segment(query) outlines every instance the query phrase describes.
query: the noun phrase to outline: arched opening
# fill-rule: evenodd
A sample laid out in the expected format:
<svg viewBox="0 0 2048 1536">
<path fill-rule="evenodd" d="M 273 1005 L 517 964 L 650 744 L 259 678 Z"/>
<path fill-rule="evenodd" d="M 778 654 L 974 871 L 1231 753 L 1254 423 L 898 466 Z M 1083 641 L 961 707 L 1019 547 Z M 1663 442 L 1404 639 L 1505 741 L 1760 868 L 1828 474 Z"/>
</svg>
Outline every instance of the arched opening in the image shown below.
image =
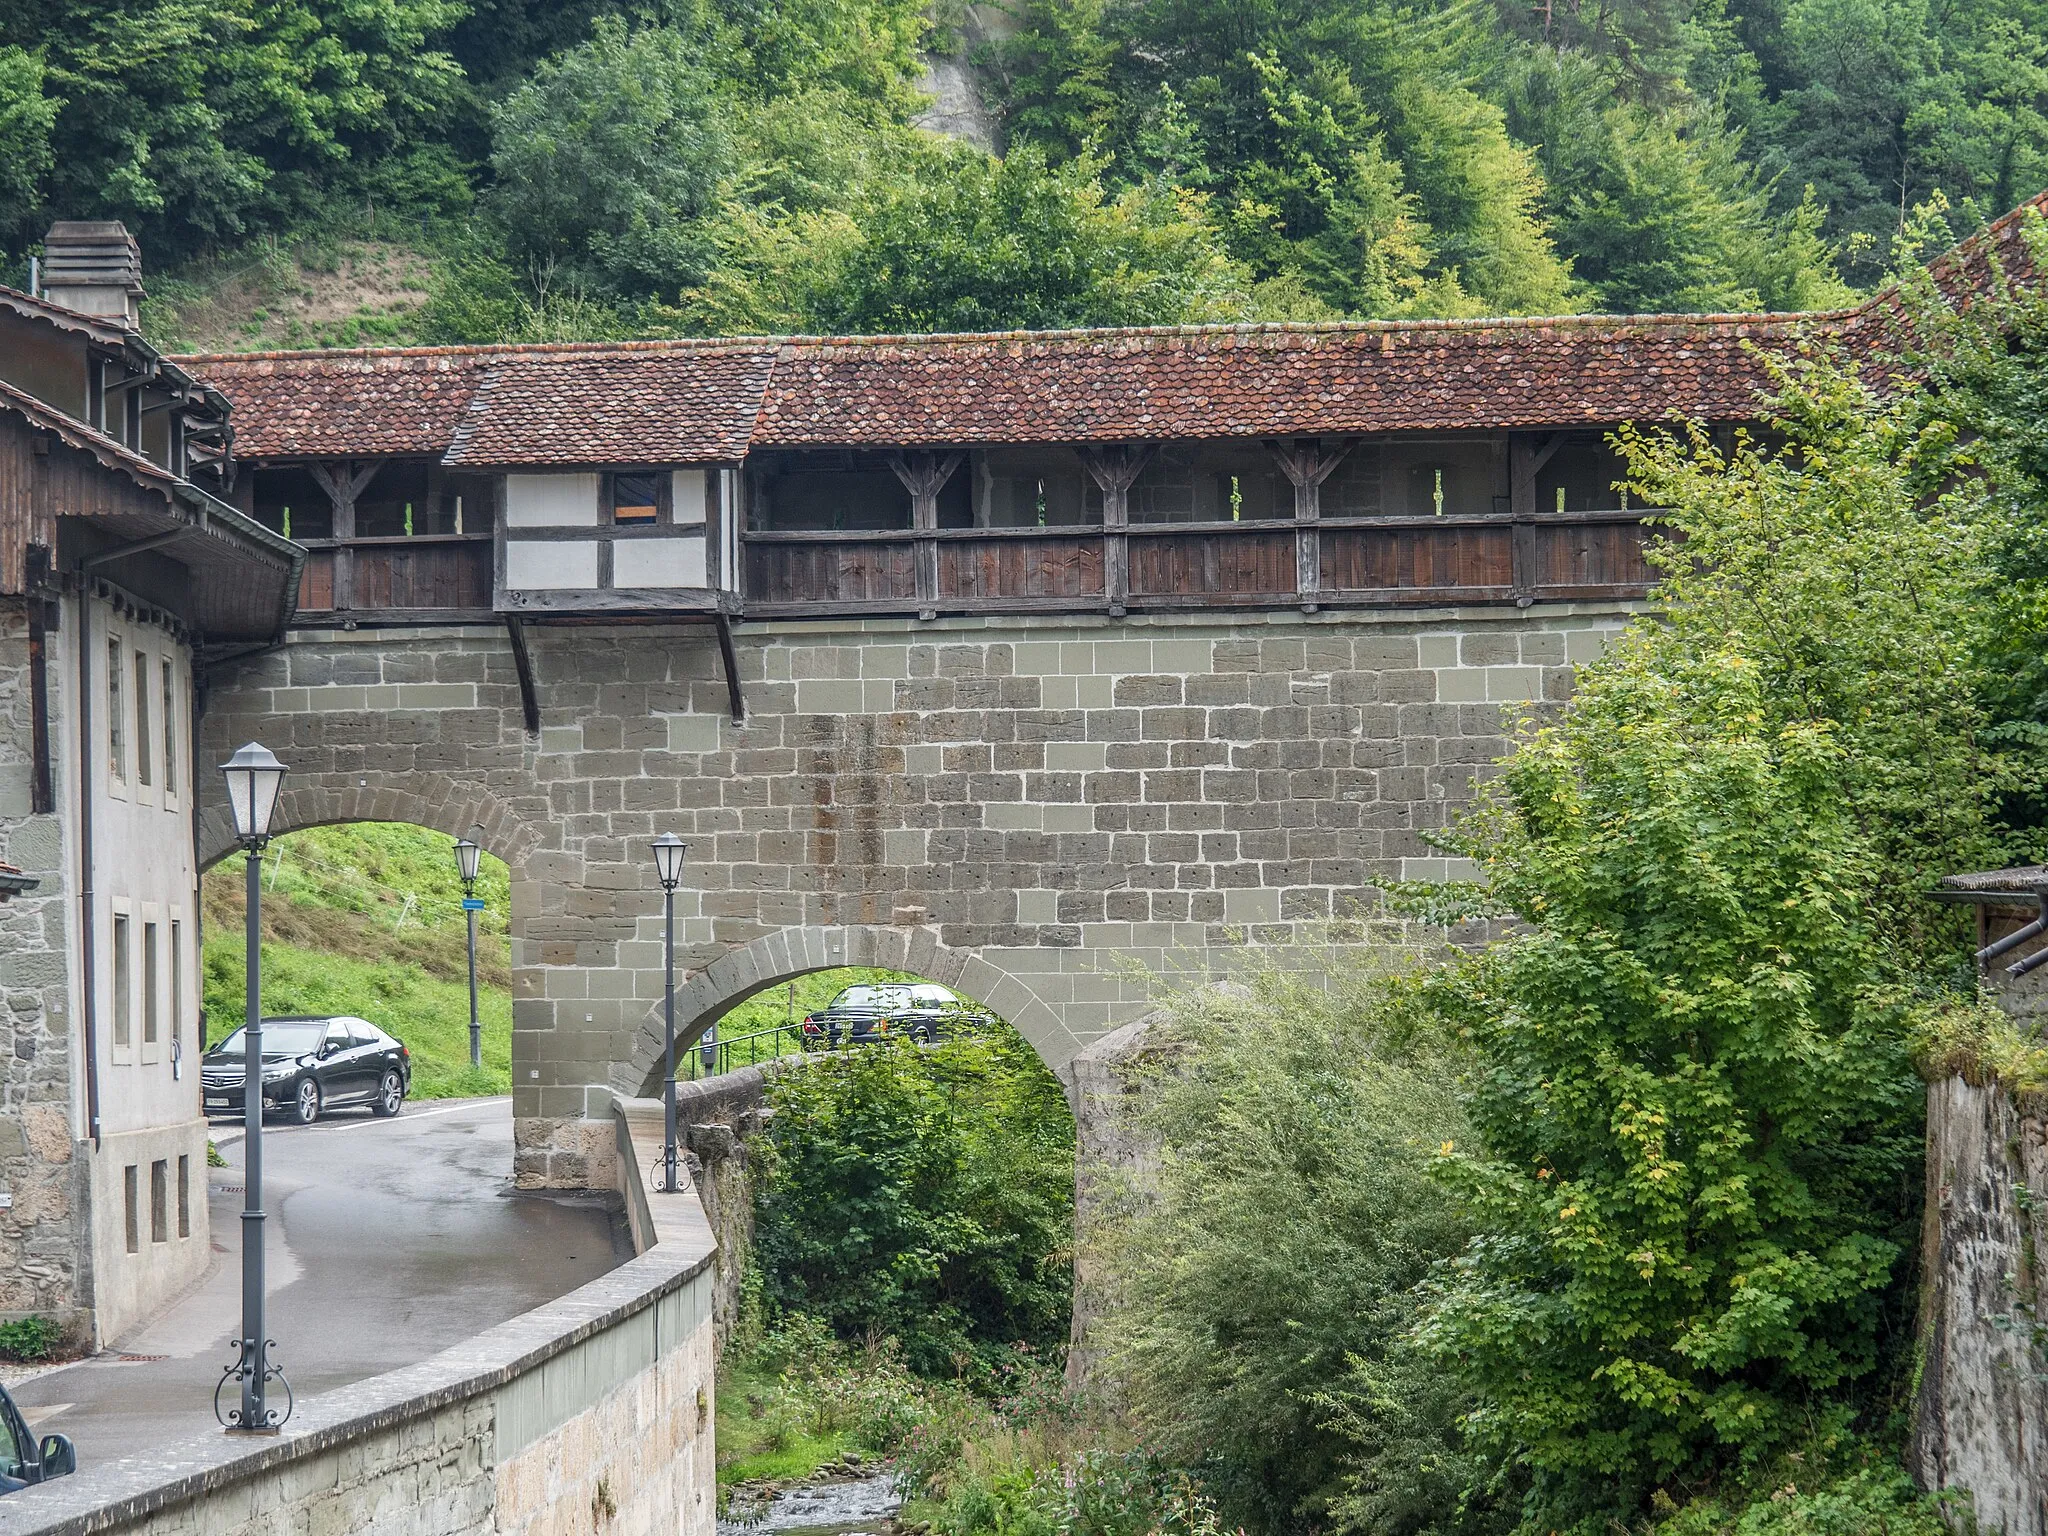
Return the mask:
<svg viewBox="0 0 2048 1536">
<path fill-rule="evenodd" d="M 480 855 L 473 897 L 465 891 L 451 834 L 407 822 L 366 820 L 301 827 L 273 838 L 261 852 L 264 1012 L 268 1019 L 358 1018 L 402 1042 L 409 1056 L 408 1097 L 424 1099 L 508 1094 L 512 1084 L 511 869 L 486 848 Z M 219 858 L 202 876 L 202 1050 L 218 1044 L 244 1023 L 246 854 L 236 851 Z M 474 918 L 479 1066 L 470 1061 L 469 926 Z M 333 1108 L 351 1107 L 371 1090 L 340 1075 L 328 1096 Z"/>
<path fill-rule="evenodd" d="M 1052 1071 L 1060 1071 L 1081 1045 L 1061 1014 L 1041 998 L 1031 982 L 975 951 L 944 946 L 931 929 L 873 925 L 826 928 L 790 928 L 731 948 L 695 974 L 676 977 L 675 1026 L 678 1050 L 698 1042 L 703 1033 L 748 1000 L 813 974 L 849 967 L 870 968 L 931 981 L 978 1002 L 1012 1027 Z M 665 1046 L 665 1005 L 659 998 L 648 1010 L 629 1050 L 613 1069 L 612 1088 L 634 1098 L 658 1094 Z"/>
</svg>

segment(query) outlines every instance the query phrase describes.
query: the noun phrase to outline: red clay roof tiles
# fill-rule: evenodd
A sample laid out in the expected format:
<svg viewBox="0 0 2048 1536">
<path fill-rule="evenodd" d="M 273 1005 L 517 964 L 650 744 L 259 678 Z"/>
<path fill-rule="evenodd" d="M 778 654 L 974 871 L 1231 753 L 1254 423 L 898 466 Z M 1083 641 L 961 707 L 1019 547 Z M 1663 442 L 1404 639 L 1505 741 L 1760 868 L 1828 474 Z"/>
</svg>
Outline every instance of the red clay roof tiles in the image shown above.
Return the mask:
<svg viewBox="0 0 2048 1536">
<path fill-rule="evenodd" d="M 799 338 L 209 355 L 182 360 L 234 401 L 238 451 L 246 458 L 446 453 L 449 462 L 475 466 L 703 462 L 769 447 L 910 447 L 969 442 L 1078 442 L 1606 424 L 1673 415 L 1724 419 L 1749 415 L 1767 376 L 1754 348 L 1786 345 L 1804 331 L 1845 336 L 1861 350 L 1894 333 L 1897 301 L 1886 293 L 1853 311 L 1819 315 L 1722 315 L 1349 323 L 903 337 Z M 2026 210 L 2048 206 L 2045 193 L 1936 265 L 1944 287 L 1964 295 L 1985 282 L 1985 251 L 1996 247 L 2010 269 L 2032 274 L 2019 233 Z"/>
<path fill-rule="evenodd" d="M 772 347 L 756 346 L 604 354 L 530 355 L 491 361 L 444 459 L 449 465 L 499 467 L 544 464 L 682 464 L 737 460 L 745 455 L 774 355 Z"/>
</svg>

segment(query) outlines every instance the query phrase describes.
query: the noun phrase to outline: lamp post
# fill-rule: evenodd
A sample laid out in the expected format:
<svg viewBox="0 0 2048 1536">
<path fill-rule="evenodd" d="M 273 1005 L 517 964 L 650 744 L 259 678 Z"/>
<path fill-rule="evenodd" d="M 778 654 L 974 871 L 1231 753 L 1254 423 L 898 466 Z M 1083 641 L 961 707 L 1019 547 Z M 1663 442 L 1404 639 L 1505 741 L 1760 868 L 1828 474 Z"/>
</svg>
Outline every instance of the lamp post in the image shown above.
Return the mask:
<svg viewBox="0 0 2048 1536">
<path fill-rule="evenodd" d="M 478 877 L 480 846 L 473 838 L 467 836 L 455 842 L 454 849 L 464 893 L 463 905 L 467 924 L 467 940 L 470 1060 L 473 1069 L 481 1066 L 481 1029 L 478 1010 L 476 964 L 477 913 L 481 906 L 475 897 L 475 883 Z"/>
<path fill-rule="evenodd" d="M 686 844 L 672 832 L 663 834 L 654 841 L 653 850 L 657 874 L 664 891 L 665 938 L 664 955 L 665 1072 L 663 1086 L 665 1132 L 662 1190 L 676 1193 L 680 1188 L 678 1161 L 675 1089 L 674 944 L 674 893 L 680 877 Z"/>
<path fill-rule="evenodd" d="M 262 1017 L 260 987 L 260 928 L 261 852 L 266 844 L 286 767 L 265 746 L 252 742 L 243 746 L 222 766 L 236 836 L 246 851 L 245 956 L 245 1207 L 242 1217 L 242 1325 L 238 1360 L 223 1377 L 234 1376 L 240 1383 L 240 1407 L 229 1412 L 224 1421 L 229 1430 L 256 1433 L 274 1432 L 290 1412 L 289 1400 L 282 1416 L 266 1406 L 266 1388 L 271 1377 L 283 1374 L 269 1364 L 264 1291 L 264 1211 L 262 1207 Z"/>
</svg>

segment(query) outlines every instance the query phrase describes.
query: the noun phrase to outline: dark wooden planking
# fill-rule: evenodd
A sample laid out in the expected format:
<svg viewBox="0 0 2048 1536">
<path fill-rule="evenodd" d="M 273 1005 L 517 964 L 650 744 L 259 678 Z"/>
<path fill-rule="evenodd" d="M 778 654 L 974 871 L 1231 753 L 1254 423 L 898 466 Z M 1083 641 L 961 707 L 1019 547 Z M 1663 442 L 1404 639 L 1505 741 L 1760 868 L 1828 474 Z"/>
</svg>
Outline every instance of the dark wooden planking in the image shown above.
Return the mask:
<svg viewBox="0 0 2048 1536">
<path fill-rule="evenodd" d="M 909 541 L 864 540 L 818 544 L 782 544 L 748 543 L 746 550 L 746 591 L 775 601 L 828 604 L 888 601 L 916 602 L 914 549 Z"/>
<path fill-rule="evenodd" d="M 1654 533 L 1639 522 L 1601 522 L 1575 525 L 1563 524 L 1539 525 L 1534 529 L 1537 589 L 1633 586 L 1653 583 L 1657 575 L 1642 555 Z"/>
<path fill-rule="evenodd" d="M 983 539 L 939 542 L 939 598 L 949 604 L 960 600 L 1079 599 L 1101 596 L 1103 589 L 1101 538 L 1085 537 L 1054 540 L 1038 537 L 1006 541 Z"/>
<path fill-rule="evenodd" d="M 1295 544 L 1291 527 L 1288 532 L 1206 532 L 1131 540 L 1131 599 L 1245 596 L 1289 597 L 1295 590 Z"/>
<path fill-rule="evenodd" d="M 1420 527 L 1383 529 L 1323 525 L 1321 529 L 1321 584 L 1324 591 L 1399 590 L 1414 588 L 1455 589 L 1508 589 L 1514 583 L 1511 526 L 1505 520 L 1489 526 L 1464 526 L 1439 529 Z"/>
</svg>

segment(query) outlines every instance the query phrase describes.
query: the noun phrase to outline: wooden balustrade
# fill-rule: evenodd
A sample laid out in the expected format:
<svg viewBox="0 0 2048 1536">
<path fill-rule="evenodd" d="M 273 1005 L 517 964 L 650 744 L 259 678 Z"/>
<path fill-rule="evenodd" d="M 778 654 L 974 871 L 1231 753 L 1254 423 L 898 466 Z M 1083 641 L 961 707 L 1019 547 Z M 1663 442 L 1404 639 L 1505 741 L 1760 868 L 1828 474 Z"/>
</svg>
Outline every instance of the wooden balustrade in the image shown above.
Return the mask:
<svg viewBox="0 0 2048 1536">
<path fill-rule="evenodd" d="M 428 622 L 470 620 L 491 615 L 493 595 L 493 538 L 488 534 L 402 536 L 345 540 L 300 540 L 309 553 L 301 574 L 298 623 L 317 624 L 336 622 Z"/>
<path fill-rule="evenodd" d="M 849 613 L 1102 611 L 1245 607 L 1406 605 L 1642 597 L 1656 577 L 1642 555 L 1651 533 L 1639 511 L 1525 515 L 1395 517 L 1241 522 L 873 531 L 758 531 L 745 534 L 744 612 L 759 618 Z M 919 591 L 920 546 L 935 551 L 936 597 Z M 1122 590 L 1111 590 L 1118 568 L 1109 547 L 1113 540 L 1125 547 Z"/>
<path fill-rule="evenodd" d="M 1323 519 L 1310 524 L 1283 519 L 1242 522 L 869 531 L 769 531 L 744 534 L 743 614 L 758 618 L 858 614 L 1084 612 L 1229 608 L 1400 606 L 1547 600 L 1610 600 L 1642 597 L 1656 577 L 1642 553 L 1652 533 L 1639 511 L 1559 514 Z M 427 536 L 308 541 L 299 604 L 301 624 L 463 621 L 491 616 L 493 552 L 491 535 Z M 1112 538 L 1124 549 L 1121 565 L 1109 556 Z"/>
</svg>

